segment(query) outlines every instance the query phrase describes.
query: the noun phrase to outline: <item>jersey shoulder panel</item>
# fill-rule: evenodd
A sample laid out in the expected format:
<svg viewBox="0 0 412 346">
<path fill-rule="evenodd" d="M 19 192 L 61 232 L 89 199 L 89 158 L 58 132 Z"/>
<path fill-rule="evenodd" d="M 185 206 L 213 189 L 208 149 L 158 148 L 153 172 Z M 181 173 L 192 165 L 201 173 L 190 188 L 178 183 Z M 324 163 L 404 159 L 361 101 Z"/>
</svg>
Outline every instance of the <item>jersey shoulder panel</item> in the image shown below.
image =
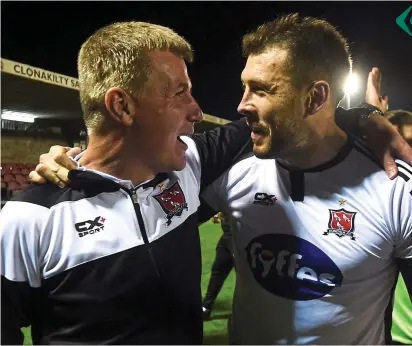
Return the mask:
<svg viewBox="0 0 412 346">
<path fill-rule="evenodd" d="M 79 188 L 73 188 L 67 187 L 63 189 L 54 184 L 47 183 L 45 184 L 34 184 L 25 189 L 20 193 L 13 197 L 10 201 L 20 202 L 24 202 L 38 205 L 46 208 L 50 208 L 59 203 L 69 201 L 77 201 L 86 198 L 90 198 L 104 192 L 113 192 L 119 188 L 111 186 L 108 188 L 104 186 L 100 188 L 95 186 L 96 184 Z"/>
</svg>

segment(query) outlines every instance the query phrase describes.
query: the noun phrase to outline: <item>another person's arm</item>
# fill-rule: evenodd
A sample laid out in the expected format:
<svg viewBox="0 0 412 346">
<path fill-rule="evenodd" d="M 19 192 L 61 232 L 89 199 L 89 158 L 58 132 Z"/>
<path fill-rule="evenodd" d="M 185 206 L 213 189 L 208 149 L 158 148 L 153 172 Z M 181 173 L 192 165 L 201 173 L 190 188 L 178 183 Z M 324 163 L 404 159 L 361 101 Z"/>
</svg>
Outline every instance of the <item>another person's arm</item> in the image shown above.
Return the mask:
<svg viewBox="0 0 412 346">
<path fill-rule="evenodd" d="M 355 108 L 350 110 L 338 109 L 336 113 L 336 121 L 342 129 L 357 136 L 366 135 L 366 143 L 383 165 L 388 176 L 393 179 L 398 173 L 394 159 L 399 158 L 412 164 L 412 149 L 408 144 L 385 118 L 373 114 L 369 116 L 369 110 L 364 108 Z M 191 139 L 195 143 L 198 157 L 193 159 L 198 162 L 201 179 L 201 190 L 216 179 L 236 161 L 240 156 L 252 148 L 250 141 L 250 131 L 244 119 L 216 128 L 203 134 L 194 134 Z M 55 184 L 60 184 L 63 188 L 68 182 L 68 172 L 77 166 L 67 157 L 68 148 L 60 146 L 53 146 L 49 153 L 41 155 L 39 165 L 30 174 L 30 181 L 37 183 L 43 183 L 47 180 Z M 80 148 L 72 148 L 72 152 L 79 152 Z"/>
<path fill-rule="evenodd" d="M 381 86 L 382 76 L 380 70 L 374 66 L 370 72 L 368 76 L 366 91 L 365 96 L 365 103 L 369 104 L 375 107 L 380 111 L 384 113 L 389 110 L 389 100 L 388 96 L 382 96 L 381 91 Z"/>
<path fill-rule="evenodd" d="M 398 170 L 393 157 L 397 157 L 411 164 L 410 155 L 411 149 L 406 141 L 397 141 L 395 134 L 395 128 L 389 129 L 388 124 L 381 115 L 388 111 L 389 107 L 389 100 L 388 96 L 382 96 L 381 89 L 382 75 L 378 68 L 373 67 L 368 76 L 364 102 L 359 106 L 375 112 L 373 121 L 360 121 L 365 125 L 360 127 L 352 126 L 348 126 L 356 131 L 347 131 L 358 137 L 366 137 L 366 143 L 384 167 L 387 174 L 392 179 L 397 176 Z M 399 156 L 398 152 L 404 152 L 408 157 L 403 157 Z M 342 118 L 337 116 L 337 120 L 338 125 Z M 348 121 L 351 121 L 356 118 L 352 118 Z M 382 131 L 382 129 L 387 129 L 387 131 Z"/>
<path fill-rule="evenodd" d="M 375 114 L 371 114 L 375 109 L 365 104 L 362 107 L 345 110 L 339 107 L 336 112 L 336 120 L 339 126 L 346 132 L 354 134 L 358 136 L 366 137 L 366 141 L 372 151 L 381 163 L 390 178 L 394 178 L 397 173 L 397 168 L 394 157 L 398 157 L 412 164 L 412 150 L 407 143 L 391 125 L 387 120 L 380 116 Z M 214 181 L 237 161 L 240 156 L 252 150 L 252 144 L 250 138 L 250 130 L 244 119 L 243 119 L 200 134 L 195 134 L 190 137 L 194 142 L 196 146 L 200 168 L 197 169 L 201 172 L 200 192 Z M 362 120 L 366 116 L 365 122 Z"/>
</svg>

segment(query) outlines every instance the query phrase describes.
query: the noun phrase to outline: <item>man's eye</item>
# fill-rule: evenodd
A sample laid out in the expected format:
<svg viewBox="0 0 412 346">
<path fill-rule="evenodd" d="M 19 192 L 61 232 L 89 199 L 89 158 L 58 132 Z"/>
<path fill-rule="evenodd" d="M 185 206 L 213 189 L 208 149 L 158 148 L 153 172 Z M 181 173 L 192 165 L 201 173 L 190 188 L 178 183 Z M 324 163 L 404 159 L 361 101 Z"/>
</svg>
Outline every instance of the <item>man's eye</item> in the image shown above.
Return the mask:
<svg viewBox="0 0 412 346">
<path fill-rule="evenodd" d="M 185 94 L 189 89 L 187 88 L 183 88 L 179 90 L 176 94 L 176 95 L 181 96 Z"/>
<path fill-rule="evenodd" d="M 260 95 L 268 93 L 268 91 L 263 88 L 259 87 L 254 87 L 253 90 L 254 93 L 258 95 Z"/>
</svg>

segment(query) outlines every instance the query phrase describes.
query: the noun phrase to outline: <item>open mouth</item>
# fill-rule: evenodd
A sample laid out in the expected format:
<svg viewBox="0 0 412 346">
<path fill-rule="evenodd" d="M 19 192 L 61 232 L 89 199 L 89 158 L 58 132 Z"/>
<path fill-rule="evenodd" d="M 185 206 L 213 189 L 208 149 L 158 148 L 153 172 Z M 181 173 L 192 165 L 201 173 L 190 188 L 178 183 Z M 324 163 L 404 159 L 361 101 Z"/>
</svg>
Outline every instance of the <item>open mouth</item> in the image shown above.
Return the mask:
<svg viewBox="0 0 412 346">
<path fill-rule="evenodd" d="M 181 133 L 181 134 L 177 136 L 177 140 L 186 146 L 186 144 L 182 138 L 184 136 L 188 136 L 192 133 L 188 132 L 186 133 L 185 131 L 185 133 Z"/>
<path fill-rule="evenodd" d="M 251 138 L 254 144 L 258 144 L 268 133 L 268 130 L 265 128 L 261 126 L 257 125 L 250 125 L 251 131 Z"/>
<path fill-rule="evenodd" d="M 251 126 L 251 128 L 252 132 L 256 135 L 258 135 L 262 136 L 267 134 L 267 133 L 266 129 L 258 126 Z"/>
</svg>

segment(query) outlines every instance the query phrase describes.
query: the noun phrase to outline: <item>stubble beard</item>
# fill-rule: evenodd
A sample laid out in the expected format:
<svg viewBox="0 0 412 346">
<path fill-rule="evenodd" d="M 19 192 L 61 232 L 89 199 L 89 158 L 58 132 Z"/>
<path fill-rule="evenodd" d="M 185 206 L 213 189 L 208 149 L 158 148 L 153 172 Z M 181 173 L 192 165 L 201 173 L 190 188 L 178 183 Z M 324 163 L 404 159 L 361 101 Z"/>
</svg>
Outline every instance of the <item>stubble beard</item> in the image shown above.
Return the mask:
<svg viewBox="0 0 412 346">
<path fill-rule="evenodd" d="M 308 134 L 303 127 L 296 119 L 292 120 L 292 119 L 284 123 L 280 123 L 276 124 L 275 131 L 271 130 L 269 134 L 269 141 L 259 151 L 256 156 L 263 159 L 268 158 L 280 159 L 287 160 L 304 149 L 308 141 Z"/>
</svg>

